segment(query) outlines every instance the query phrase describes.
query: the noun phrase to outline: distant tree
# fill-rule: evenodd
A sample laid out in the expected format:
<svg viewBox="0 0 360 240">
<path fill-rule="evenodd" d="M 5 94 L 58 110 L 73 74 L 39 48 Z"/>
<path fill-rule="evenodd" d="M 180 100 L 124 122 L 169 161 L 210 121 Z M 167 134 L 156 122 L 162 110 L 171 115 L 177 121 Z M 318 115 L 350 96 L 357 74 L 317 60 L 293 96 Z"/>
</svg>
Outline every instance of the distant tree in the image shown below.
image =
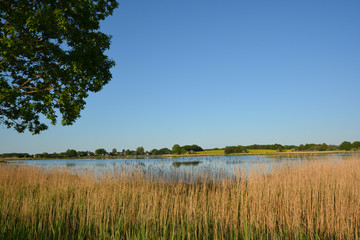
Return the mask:
<svg viewBox="0 0 360 240">
<path fill-rule="evenodd" d="M 151 150 L 151 155 L 161 155 L 161 153 L 158 149 L 155 149 Z"/>
<path fill-rule="evenodd" d="M 167 148 L 164 148 L 160 149 L 154 149 L 150 151 L 151 155 L 158 155 L 171 154 L 171 150 Z"/>
<path fill-rule="evenodd" d="M 161 148 L 159 151 L 162 155 L 167 154 L 171 154 L 171 150 L 167 148 Z"/>
<path fill-rule="evenodd" d="M 130 155 L 135 155 L 135 152 L 128 149 L 126 150 L 125 151 L 125 155 L 129 156 Z"/>
<path fill-rule="evenodd" d="M 225 155 L 226 154 L 239 153 L 246 153 L 247 151 L 248 150 L 244 147 L 240 145 L 236 146 L 226 146 L 224 150 Z"/>
<path fill-rule="evenodd" d="M 175 144 L 172 148 L 172 154 L 181 154 L 181 148 L 179 144 Z"/>
<path fill-rule="evenodd" d="M 66 152 L 66 156 L 69 157 L 77 157 L 77 151 L 73 149 L 68 149 Z"/>
<path fill-rule="evenodd" d="M 188 152 L 185 148 L 181 147 L 180 150 L 180 154 L 186 154 Z"/>
<path fill-rule="evenodd" d="M 27 153 L 5 153 L 0 156 L 3 158 L 18 157 L 18 158 L 29 157 L 31 156 Z"/>
<path fill-rule="evenodd" d="M 341 143 L 339 147 L 341 149 L 339 150 L 344 150 L 348 151 L 351 150 L 352 144 L 349 142 L 347 141 L 345 141 Z"/>
<path fill-rule="evenodd" d="M 138 147 L 135 152 L 136 155 L 145 155 L 145 152 L 143 147 Z"/>
<path fill-rule="evenodd" d="M 328 145 L 325 143 L 321 144 L 319 147 L 319 151 L 327 151 L 328 149 Z"/>
<path fill-rule="evenodd" d="M 302 144 L 296 149 L 299 151 L 313 151 L 318 150 L 318 145 L 316 144 L 310 143 L 312 144 Z"/>
<path fill-rule="evenodd" d="M 83 157 L 88 155 L 88 152 L 86 151 L 78 151 L 77 154 L 79 157 Z"/>
<path fill-rule="evenodd" d="M 96 155 L 101 156 L 106 154 L 108 152 L 103 148 L 99 148 L 101 149 L 96 149 L 95 152 Z"/>
<path fill-rule="evenodd" d="M 282 152 L 284 148 L 283 147 L 281 144 L 275 144 L 271 146 L 272 149 L 278 151 L 278 152 Z"/>
<path fill-rule="evenodd" d="M 301 143 L 297 149 L 297 151 L 304 151 L 304 145 L 302 144 Z"/>
<path fill-rule="evenodd" d="M 185 145 L 181 147 L 183 148 L 188 152 L 192 151 L 195 152 L 199 151 L 203 151 L 203 149 L 199 146 L 194 144 L 192 145 Z"/>
<path fill-rule="evenodd" d="M 57 154 L 57 157 L 60 158 L 66 158 L 67 156 L 66 152 L 61 152 Z"/>
<path fill-rule="evenodd" d="M 351 144 L 351 148 L 356 149 L 360 149 L 360 141 L 356 141 Z"/>
<path fill-rule="evenodd" d="M 116 156 L 118 153 L 117 154 L 117 149 L 115 147 L 112 151 L 112 155 Z"/>
<path fill-rule="evenodd" d="M 339 149 L 340 148 L 336 145 L 328 145 L 328 151 L 334 151 Z"/>
</svg>

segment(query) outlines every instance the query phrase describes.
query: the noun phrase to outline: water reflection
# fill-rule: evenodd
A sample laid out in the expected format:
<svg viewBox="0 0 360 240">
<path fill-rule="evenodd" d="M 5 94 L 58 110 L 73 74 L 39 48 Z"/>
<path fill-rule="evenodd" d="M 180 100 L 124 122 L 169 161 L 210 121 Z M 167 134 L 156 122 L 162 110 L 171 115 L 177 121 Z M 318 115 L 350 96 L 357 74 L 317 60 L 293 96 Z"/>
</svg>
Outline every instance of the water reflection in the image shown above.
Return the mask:
<svg viewBox="0 0 360 240">
<path fill-rule="evenodd" d="M 66 167 L 74 167 L 77 165 L 75 163 L 69 162 L 70 163 L 66 163 Z"/>
<path fill-rule="evenodd" d="M 184 161 L 182 162 L 176 161 L 171 164 L 176 168 L 179 168 L 181 166 L 195 166 L 200 165 L 198 164 L 202 162 L 198 161 Z"/>
</svg>

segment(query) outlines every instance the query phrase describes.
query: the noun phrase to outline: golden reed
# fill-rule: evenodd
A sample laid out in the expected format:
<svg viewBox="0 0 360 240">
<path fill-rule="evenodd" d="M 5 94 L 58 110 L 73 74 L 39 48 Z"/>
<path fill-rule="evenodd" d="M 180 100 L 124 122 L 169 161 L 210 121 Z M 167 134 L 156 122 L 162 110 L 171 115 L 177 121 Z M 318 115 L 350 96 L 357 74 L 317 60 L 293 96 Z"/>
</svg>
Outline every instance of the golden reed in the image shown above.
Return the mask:
<svg viewBox="0 0 360 240">
<path fill-rule="evenodd" d="M 199 176 L 195 183 L 183 182 L 179 176 L 176 181 L 170 182 L 162 176 L 151 180 L 141 171 L 135 170 L 128 172 L 117 170 L 100 178 L 88 171 L 76 177 L 65 169 L 60 169 L 47 172 L 38 168 L 0 164 L 0 238 L 18 238 L 95 239 L 126 239 L 133 238 L 146 239 L 241 239 L 250 237 L 268 239 L 317 239 L 358 239 L 360 232 L 360 156 L 353 156 L 342 160 L 330 156 L 322 160 L 309 159 L 296 164 L 290 161 L 283 166 L 273 168 L 271 174 L 262 174 L 261 170 L 252 172 L 247 179 L 234 181 L 227 179 L 218 179 L 212 182 L 207 176 Z"/>
</svg>

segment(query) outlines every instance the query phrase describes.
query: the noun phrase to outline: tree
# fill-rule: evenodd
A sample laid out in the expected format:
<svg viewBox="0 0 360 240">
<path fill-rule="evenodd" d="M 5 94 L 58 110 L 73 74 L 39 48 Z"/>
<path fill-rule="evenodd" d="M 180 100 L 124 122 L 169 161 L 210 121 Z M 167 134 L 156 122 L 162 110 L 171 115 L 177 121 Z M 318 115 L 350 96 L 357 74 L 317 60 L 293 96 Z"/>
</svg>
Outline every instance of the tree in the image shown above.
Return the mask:
<svg viewBox="0 0 360 240">
<path fill-rule="evenodd" d="M 172 154 L 181 154 L 181 148 L 179 144 L 175 144 L 172 148 Z"/>
<path fill-rule="evenodd" d="M 162 154 L 171 154 L 171 150 L 167 148 L 163 148 L 158 151 Z"/>
<path fill-rule="evenodd" d="M 152 149 L 154 150 L 151 150 L 151 155 L 161 155 L 161 154 L 160 150 L 156 149 Z"/>
<path fill-rule="evenodd" d="M 183 148 L 187 151 L 189 152 L 192 151 L 196 152 L 199 151 L 203 151 L 203 149 L 199 146 L 194 144 L 192 145 L 185 145 L 181 147 Z"/>
<path fill-rule="evenodd" d="M 130 155 L 134 155 L 135 153 L 136 152 L 129 150 L 131 149 L 127 149 L 125 152 L 126 157 L 127 156 Z"/>
<path fill-rule="evenodd" d="M 112 151 L 112 155 L 116 156 L 117 154 L 118 156 L 117 150 L 115 147 Z"/>
<path fill-rule="evenodd" d="M 356 141 L 352 143 L 351 148 L 355 149 L 359 149 L 360 147 L 360 141 Z"/>
<path fill-rule="evenodd" d="M 100 148 L 100 149 L 95 150 L 95 154 L 98 155 L 105 155 L 107 153 L 105 149 L 104 148 Z"/>
<path fill-rule="evenodd" d="M 351 143 L 347 141 L 345 141 L 341 143 L 339 147 L 341 150 L 346 150 L 347 151 L 351 150 Z"/>
<path fill-rule="evenodd" d="M 240 145 L 236 146 L 227 146 L 224 148 L 224 152 L 225 154 L 240 153 L 246 153 L 247 151 L 248 150 L 244 147 Z"/>
<path fill-rule="evenodd" d="M 319 151 L 327 151 L 328 149 L 328 145 L 325 143 L 321 144 L 319 147 Z"/>
<path fill-rule="evenodd" d="M 45 116 L 54 126 L 57 121 L 57 115 L 62 114 L 62 125 L 71 125 L 78 118 L 85 105 L 85 100 L 89 92 L 98 92 L 111 78 L 110 68 L 114 66 L 114 62 L 103 53 L 110 47 L 110 36 L 99 31 L 100 21 L 111 15 L 118 4 L 115 0 L 100 0 L 96 1 L 84 0 L 51 1 L 45 0 L 30 1 L 26 0 L 8 1 L 0 1 L 0 118 L 0 123 L 19 132 L 23 132 L 27 129 L 35 135 L 48 128 L 46 124 L 40 121 L 40 116 Z"/>
<path fill-rule="evenodd" d="M 143 147 L 138 147 L 135 152 L 135 155 L 145 155 L 145 152 Z"/>
<path fill-rule="evenodd" d="M 66 152 L 66 156 L 69 157 L 77 157 L 78 154 L 76 150 L 72 149 L 68 149 Z"/>
<path fill-rule="evenodd" d="M 88 152 L 86 151 L 78 151 L 77 154 L 77 156 L 81 157 L 88 156 Z"/>
</svg>

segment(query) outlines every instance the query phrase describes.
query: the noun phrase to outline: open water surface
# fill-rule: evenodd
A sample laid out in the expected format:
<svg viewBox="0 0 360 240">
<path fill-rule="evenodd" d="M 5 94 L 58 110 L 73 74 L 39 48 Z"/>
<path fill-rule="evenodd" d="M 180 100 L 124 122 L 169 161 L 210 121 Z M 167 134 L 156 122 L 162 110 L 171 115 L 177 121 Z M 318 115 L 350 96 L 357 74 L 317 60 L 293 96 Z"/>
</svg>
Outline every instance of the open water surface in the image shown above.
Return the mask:
<svg viewBox="0 0 360 240">
<path fill-rule="evenodd" d="M 181 176 L 190 181 L 201 175 L 205 175 L 215 179 L 231 178 L 235 179 L 246 176 L 253 171 L 263 174 L 269 173 L 274 167 L 278 167 L 286 164 L 290 166 L 310 159 L 314 160 L 329 159 L 339 160 L 351 154 L 338 154 L 332 155 L 298 156 L 291 155 L 277 156 L 266 155 L 257 156 L 197 156 L 166 158 L 123 159 L 60 159 L 30 160 L 14 161 L 14 163 L 35 166 L 46 169 L 60 168 L 64 168 L 68 169 L 76 174 L 86 171 L 94 172 L 97 175 L 136 171 L 140 171 L 151 178 L 155 178 L 160 176 L 169 179 Z"/>
</svg>

